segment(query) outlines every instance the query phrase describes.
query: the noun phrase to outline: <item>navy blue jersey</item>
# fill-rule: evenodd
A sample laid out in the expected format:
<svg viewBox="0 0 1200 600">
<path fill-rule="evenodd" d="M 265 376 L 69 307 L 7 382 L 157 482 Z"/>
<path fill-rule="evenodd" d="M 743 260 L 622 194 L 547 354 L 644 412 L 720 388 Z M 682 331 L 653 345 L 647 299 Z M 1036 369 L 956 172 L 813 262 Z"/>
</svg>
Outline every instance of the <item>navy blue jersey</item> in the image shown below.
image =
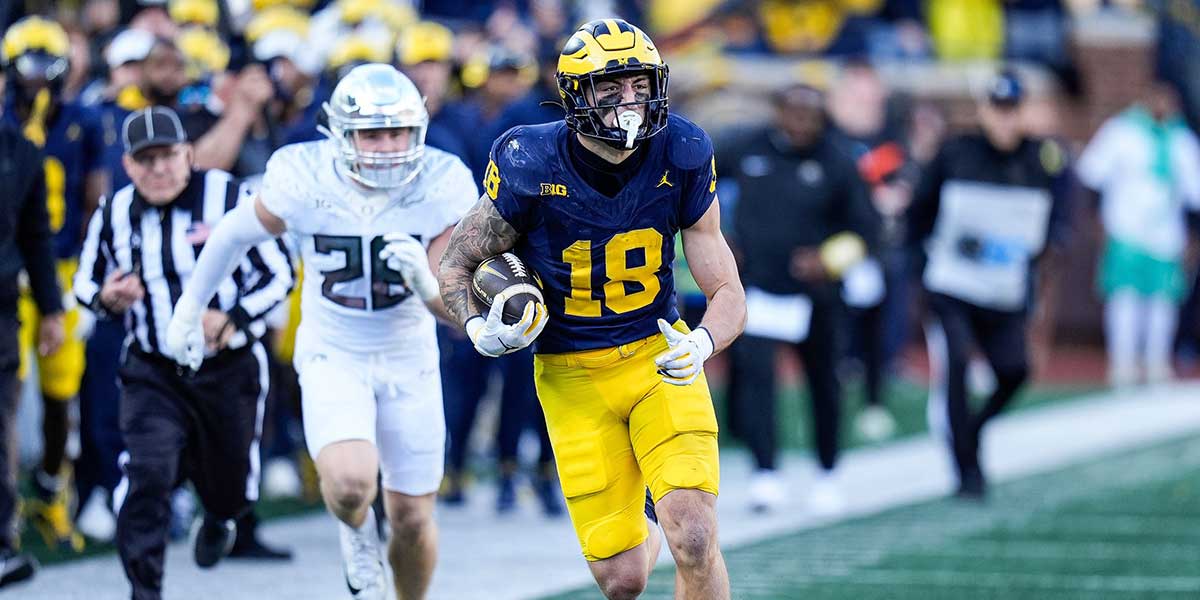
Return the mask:
<svg viewBox="0 0 1200 600">
<path fill-rule="evenodd" d="M 711 140 L 703 130 L 680 116 L 671 115 L 666 129 L 645 142 L 645 158 L 627 186 L 614 197 L 605 196 L 589 187 L 575 170 L 568 153 L 569 131 L 564 122 L 515 127 L 495 140 L 484 180 L 484 190 L 499 212 L 521 235 L 514 250 L 541 278 L 551 319 L 535 344 L 535 352 L 552 353 L 611 347 L 657 334 L 656 319 L 678 320 L 672 269 L 676 233 L 697 223 L 715 199 L 715 165 Z"/>
<path fill-rule="evenodd" d="M 83 211 L 88 202 L 84 196 L 87 174 L 102 168 L 103 138 L 98 115 L 94 109 L 74 103 L 68 103 L 59 107 L 46 131 L 46 142 L 43 148 L 48 210 L 56 257 L 62 259 L 77 257 L 82 247 L 83 231 Z M 9 107 L 4 117 L 19 130 L 22 125 L 16 117 L 16 111 Z"/>
</svg>

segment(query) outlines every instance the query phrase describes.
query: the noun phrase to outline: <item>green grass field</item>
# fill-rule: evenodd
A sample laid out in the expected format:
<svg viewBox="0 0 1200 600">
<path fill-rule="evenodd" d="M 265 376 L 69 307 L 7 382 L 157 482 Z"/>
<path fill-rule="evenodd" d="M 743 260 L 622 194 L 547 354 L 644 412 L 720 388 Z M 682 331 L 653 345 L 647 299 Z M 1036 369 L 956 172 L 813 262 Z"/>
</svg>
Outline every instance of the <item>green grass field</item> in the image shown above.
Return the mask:
<svg viewBox="0 0 1200 600">
<path fill-rule="evenodd" d="M 1175 440 L 1146 449 L 1098 458 L 1088 463 L 995 486 L 986 504 L 945 499 L 902 508 L 822 528 L 783 534 L 758 543 L 726 551 L 734 598 L 840 600 L 1078 599 L 1083 600 L 1200 598 L 1200 438 Z M 671 598 L 674 570 L 662 567 L 654 572 L 644 599 Z M 555 599 L 602 598 L 593 586 L 560 595 Z"/>
<path fill-rule="evenodd" d="M 927 390 L 926 386 L 902 380 L 895 380 L 888 389 L 886 401 L 897 422 L 897 438 L 926 432 L 925 409 Z M 807 391 L 802 388 L 792 387 L 782 391 L 779 400 L 780 443 L 782 447 L 795 450 L 806 450 L 810 449 L 811 429 Z M 40 536 L 29 526 L 22 533 L 22 546 L 46 565 L 115 550 L 113 544 L 90 541 L 83 554 L 78 555 L 61 553 L 47 547 Z M 1015 410 L 1047 403 L 1065 400 L 1095 389 L 1085 387 L 1043 386 L 1028 389 L 1014 403 Z M 847 387 L 844 406 L 843 437 L 845 448 L 852 448 L 864 444 L 853 431 L 853 417 L 863 404 L 861 387 L 851 382 Z M 297 500 L 264 500 L 258 504 L 258 514 L 265 520 L 323 509 L 320 503 L 307 503 Z M 714 399 L 723 425 L 725 412 L 722 390 L 718 389 L 714 391 Z M 491 464 L 479 464 L 478 480 L 486 480 L 492 478 Z M 736 446 L 740 443 L 728 434 L 728 427 L 724 427 L 720 443 L 724 446 Z"/>
</svg>

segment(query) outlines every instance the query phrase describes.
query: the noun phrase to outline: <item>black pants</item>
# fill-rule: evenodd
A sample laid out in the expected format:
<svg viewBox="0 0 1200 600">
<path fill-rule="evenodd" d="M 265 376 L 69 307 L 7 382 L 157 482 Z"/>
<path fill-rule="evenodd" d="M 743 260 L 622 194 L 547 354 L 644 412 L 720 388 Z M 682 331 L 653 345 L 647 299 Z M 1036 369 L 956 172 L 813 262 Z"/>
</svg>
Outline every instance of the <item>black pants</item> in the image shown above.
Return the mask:
<svg viewBox="0 0 1200 600">
<path fill-rule="evenodd" d="M 883 375 L 885 368 L 884 359 L 884 308 L 882 303 L 876 306 L 848 311 L 847 325 L 854 338 L 849 348 L 853 355 L 861 359 L 866 396 L 866 404 L 872 406 L 882 406 Z"/>
<path fill-rule="evenodd" d="M 117 518 L 117 545 L 135 600 L 160 599 L 167 532 L 171 513 L 170 496 L 173 489 L 186 478 L 191 481 L 207 513 L 217 519 L 237 518 L 250 508 L 252 498 L 257 498 L 258 474 L 257 445 L 265 391 L 259 377 L 266 378 L 265 352 L 258 345 L 224 352 L 207 360 L 196 375 L 183 374 L 171 360 L 131 349 L 121 371 L 121 428 L 129 458 L 124 467 L 129 486 Z"/>
<path fill-rule="evenodd" d="M 18 330 L 19 326 L 14 307 L 12 311 L 0 312 L 0 550 L 13 548 L 15 534 L 16 483 L 16 453 L 17 445 L 15 424 L 19 393 L 17 373 L 19 365 Z"/>
<path fill-rule="evenodd" d="M 837 316 L 840 307 L 835 296 L 823 293 L 812 295 L 813 307 L 808 337 L 799 344 L 792 345 L 761 337 L 743 336 L 735 342 L 732 349 L 730 409 L 734 432 L 751 448 L 758 469 L 775 469 L 778 451 L 776 409 L 777 397 L 775 352 L 780 345 L 796 349 L 802 359 L 811 397 L 813 435 L 820 464 L 825 471 L 835 468 L 839 449 L 841 387 L 836 371 L 838 357 Z"/>
<path fill-rule="evenodd" d="M 978 455 L 981 431 L 988 420 L 1000 413 L 1026 380 L 1029 373 L 1026 340 L 1026 315 L 1023 311 L 1009 312 L 987 309 L 942 294 L 931 294 L 929 301 L 932 318 L 927 334 L 933 378 L 930 399 L 935 405 L 929 410 L 935 430 L 941 428 L 948 440 L 960 477 L 976 475 L 981 472 Z M 972 351 L 977 348 L 982 351 L 995 374 L 996 390 L 976 412 L 972 410 L 969 402 L 966 378 Z"/>
</svg>

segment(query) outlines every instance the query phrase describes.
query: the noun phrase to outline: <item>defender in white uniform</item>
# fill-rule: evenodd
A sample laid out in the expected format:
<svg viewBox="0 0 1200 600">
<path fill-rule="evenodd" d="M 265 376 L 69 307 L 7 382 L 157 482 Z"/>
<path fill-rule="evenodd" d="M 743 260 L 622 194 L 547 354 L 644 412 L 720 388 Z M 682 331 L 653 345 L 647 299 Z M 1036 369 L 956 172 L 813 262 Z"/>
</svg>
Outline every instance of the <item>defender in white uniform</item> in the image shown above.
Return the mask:
<svg viewBox="0 0 1200 600">
<path fill-rule="evenodd" d="M 354 68 L 336 87 L 326 108 L 330 139 L 282 147 L 270 159 L 256 201 L 242 203 L 219 224 L 208 241 L 168 329 L 168 347 L 179 363 L 196 368 L 202 359 L 204 342 L 199 316 L 219 281 L 255 241 L 289 232 L 297 237 L 304 266 L 301 314 L 294 363 L 299 374 L 307 445 L 319 471 L 323 500 L 339 520 L 348 589 L 355 598 L 385 598 L 386 586 L 371 503 L 380 469 L 392 535 L 388 552 L 398 598 L 423 598 L 436 560 L 436 531 L 432 517 L 435 492 L 441 482 L 445 431 L 433 312 L 444 314 L 434 272 L 454 225 L 480 195 L 467 168 L 454 156 L 423 145 L 429 114 L 412 82 L 389 65 L 373 64 Z"/>
</svg>

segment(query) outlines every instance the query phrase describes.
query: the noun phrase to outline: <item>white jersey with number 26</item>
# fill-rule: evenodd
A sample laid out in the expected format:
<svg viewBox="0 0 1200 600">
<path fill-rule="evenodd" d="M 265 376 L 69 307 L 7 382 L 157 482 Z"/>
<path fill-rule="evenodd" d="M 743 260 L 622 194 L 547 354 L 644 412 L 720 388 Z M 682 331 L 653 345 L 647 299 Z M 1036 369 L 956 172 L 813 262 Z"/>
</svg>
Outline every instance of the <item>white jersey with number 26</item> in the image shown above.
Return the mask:
<svg viewBox="0 0 1200 600">
<path fill-rule="evenodd" d="M 409 184 L 389 190 L 371 190 L 344 176 L 337 166 L 338 148 L 330 139 L 284 146 L 275 152 L 268 162 L 259 193 L 265 207 L 284 221 L 290 234 L 296 238 L 303 263 L 302 314 L 296 344 L 329 345 L 343 351 L 359 353 L 400 353 L 436 351 L 434 319 L 420 299 L 404 285 L 400 275 L 379 258 L 386 233 L 405 232 L 426 245 L 454 224 L 478 201 L 479 193 L 468 168 L 456 156 L 426 145 L 421 172 Z"/>
</svg>

